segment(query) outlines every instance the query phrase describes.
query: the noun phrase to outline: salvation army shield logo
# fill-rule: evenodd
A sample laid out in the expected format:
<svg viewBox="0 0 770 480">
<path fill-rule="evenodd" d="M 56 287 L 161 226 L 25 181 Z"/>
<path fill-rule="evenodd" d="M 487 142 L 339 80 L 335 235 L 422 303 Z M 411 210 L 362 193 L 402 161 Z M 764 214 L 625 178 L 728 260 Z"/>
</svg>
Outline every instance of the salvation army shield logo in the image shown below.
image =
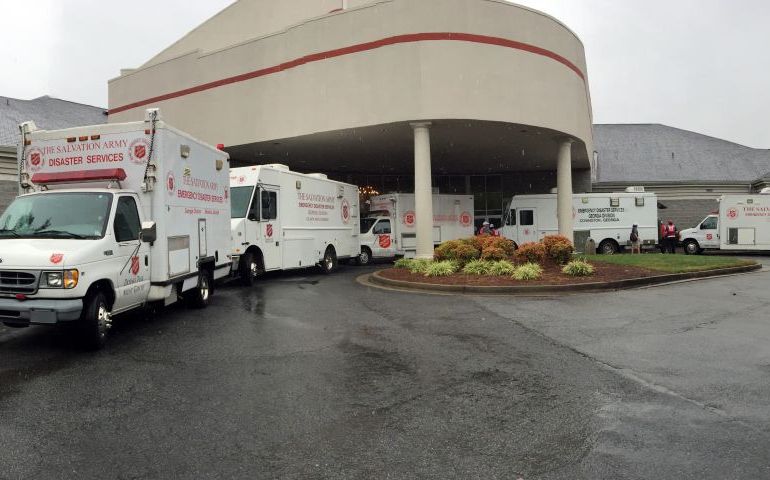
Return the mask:
<svg viewBox="0 0 770 480">
<path fill-rule="evenodd" d="M 149 148 L 149 141 L 143 138 L 135 140 L 129 145 L 129 159 L 134 163 L 138 164 L 142 164 L 149 160 L 148 158 Z"/>
<path fill-rule="evenodd" d="M 27 156 L 27 169 L 33 172 L 38 172 L 44 165 L 43 151 L 37 148 L 32 148 L 29 152 Z"/>
<path fill-rule="evenodd" d="M 416 218 L 415 213 L 414 211 L 408 211 L 404 213 L 403 217 L 403 221 L 404 225 L 410 227 L 414 226 Z"/>
<path fill-rule="evenodd" d="M 135 256 L 131 258 L 131 265 L 130 269 L 131 273 L 135 276 L 139 273 L 140 267 L 139 256 Z"/>
<path fill-rule="evenodd" d="M 461 226 L 466 227 L 470 226 L 472 222 L 472 217 L 470 213 L 468 212 L 463 212 L 459 217 L 459 222 Z"/>
<path fill-rule="evenodd" d="M 390 235 L 380 235 L 379 238 L 379 246 L 384 249 L 390 248 L 391 244 L 391 239 Z"/>
<path fill-rule="evenodd" d="M 267 224 L 266 227 L 266 237 L 268 238 L 272 238 L 273 234 L 273 228 L 272 224 Z"/>
<path fill-rule="evenodd" d="M 732 220 L 737 218 L 738 216 L 738 210 L 735 208 L 729 208 L 727 212 L 727 217 Z"/>
<path fill-rule="evenodd" d="M 346 198 L 342 200 L 341 211 L 342 222 L 346 224 L 349 223 L 350 217 L 350 207 L 349 203 Z"/>
<path fill-rule="evenodd" d="M 63 261 L 63 257 L 64 255 L 60 253 L 53 253 L 50 257 L 49 261 L 53 264 L 59 264 Z"/>
<path fill-rule="evenodd" d="M 166 185 L 167 189 L 169 192 L 173 192 L 175 187 L 175 178 L 173 174 L 173 172 L 169 172 L 166 179 Z"/>
</svg>

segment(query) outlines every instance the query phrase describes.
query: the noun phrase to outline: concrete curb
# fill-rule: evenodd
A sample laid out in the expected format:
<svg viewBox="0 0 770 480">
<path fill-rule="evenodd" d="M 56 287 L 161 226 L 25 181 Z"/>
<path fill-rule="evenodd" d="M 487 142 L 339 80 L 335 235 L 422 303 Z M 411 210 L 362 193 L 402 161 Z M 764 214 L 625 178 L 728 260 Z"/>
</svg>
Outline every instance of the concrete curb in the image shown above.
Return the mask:
<svg viewBox="0 0 770 480">
<path fill-rule="evenodd" d="M 546 294 L 556 294 L 580 292 L 591 292 L 612 291 L 679 281 L 705 278 L 752 272 L 762 269 L 762 264 L 757 264 L 703 271 L 661 275 L 604 282 L 594 282 L 578 284 L 518 286 L 483 286 L 461 285 L 447 285 L 413 282 L 386 278 L 380 275 L 380 271 L 372 273 L 369 278 L 372 283 L 382 286 L 403 289 L 435 292 L 469 294 L 541 295 Z"/>
</svg>

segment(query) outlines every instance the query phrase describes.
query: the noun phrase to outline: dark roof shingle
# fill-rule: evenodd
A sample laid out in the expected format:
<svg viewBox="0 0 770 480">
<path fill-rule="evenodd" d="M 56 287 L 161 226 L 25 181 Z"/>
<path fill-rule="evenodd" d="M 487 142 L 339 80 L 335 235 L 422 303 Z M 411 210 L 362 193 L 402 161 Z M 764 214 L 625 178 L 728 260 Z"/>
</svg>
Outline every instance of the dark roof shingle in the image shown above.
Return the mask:
<svg viewBox="0 0 770 480">
<path fill-rule="evenodd" d="M 34 121 L 38 128 L 50 130 L 89 125 L 102 124 L 107 122 L 106 109 L 72 102 L 46 96 L 30 100 L 22 100 L 0 96 L 0 145 L 15 146 L 19 140 L 19 124 L 28 121 Z"/>
</svg>

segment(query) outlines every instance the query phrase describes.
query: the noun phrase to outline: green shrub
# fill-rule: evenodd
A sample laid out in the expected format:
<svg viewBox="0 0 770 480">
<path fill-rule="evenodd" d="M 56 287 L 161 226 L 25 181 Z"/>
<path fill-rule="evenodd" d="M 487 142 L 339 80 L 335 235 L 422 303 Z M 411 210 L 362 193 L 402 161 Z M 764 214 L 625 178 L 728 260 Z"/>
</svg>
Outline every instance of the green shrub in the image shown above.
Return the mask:
<svg viewBox="0 0 770 480">
<path fill-rule="evenodd" d="M 432 262 L 428 264 L 423 273 L 427 277 L 434 277 L 449 276 L 455 273 L 458 269 L 457 264 L 451 261 L 439 261 L 437 262 Z"/>
<path fill-rule="evenodd" d="M 410 269 L 410 268 L 412 264 L 413 260 L 408 258 L 403 257 L 399 259 L 394 263 L 394 267 L 397 268 Z"/>
<path fill-rule="evenodd" d="M 541 243 L 537 242 L 531 242 L 521 245 L 515 252 L 514 257 L 517 263 L 541 263 L 544 261 L 546 254 L 545 246 Z"/>
<path fill-rule="evenodd" d="M 416 274 L 424 274 L 428 267 L 432 262 L 431 260 L 423 259 L 411 259 L 410 266 L 408 267 L 410 272 Z"/>
<path fill-rule="evenodd" d="M 515 266 L 510 262 L 506 260 L 501 260 L 492 263 L 489 267 L 489 274 L 496 276 L 510 276 L 514 274 L 515 270 Z"/>
<path fill-rule="evenodd" d="M 592 276 L 595 270 L 594 266 L 587 262 L 583 260 L 574 260 L 565 265 L 562 270 L 563 273 L 570 276 Z"/>
<path fill-rule="evenodd" d="M 434 259 L 440 261 L 453 261 L 462 266 L 471 261 L 479 258 L 481 254 L 480 249 L 476 248 L 475 243 L 470 241 L 470 239 L 454 240 L 444 242 L 437 247 L 434 251 Z"/>
<path fill-rule="evenodd" d="M 570 259 L 574 250 L 573 244 L 567 237 L 560 235 L 550 235 L 544 237 L 542 241 L 545 248 L 547 257 L 551 259 L 558 264 L 566 264 Z"/>
<path fill-rule="evenodd" d="M 515 269 L 512 275 L 514 279 L 524 281 L 535 280 L 539 279 L 542 275 L 543 271 L 542 267 L 536 263 L 525 263 Z"/>
<path fill-rule="evenodd" d="M 488 275 L 490 269 L 491 263 L 483 260 L 472 260 L 466 264 L 462 270 L 463 273 L 473 275 Z"/>
</svg>

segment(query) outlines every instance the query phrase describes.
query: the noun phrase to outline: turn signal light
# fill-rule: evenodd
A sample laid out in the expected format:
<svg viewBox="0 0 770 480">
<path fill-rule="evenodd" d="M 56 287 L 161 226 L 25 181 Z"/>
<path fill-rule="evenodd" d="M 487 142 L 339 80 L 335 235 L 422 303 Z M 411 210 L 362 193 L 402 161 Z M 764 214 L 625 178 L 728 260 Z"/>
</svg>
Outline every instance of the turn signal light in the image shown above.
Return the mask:
<svg viewBox="0 0 770 480">
<path fill-rule="evenodd" d="M 78 270 L 64 270 L 64 289 L 72 289 L 76 287 L 78 283 L 79 275 Z"/>
</svg>

